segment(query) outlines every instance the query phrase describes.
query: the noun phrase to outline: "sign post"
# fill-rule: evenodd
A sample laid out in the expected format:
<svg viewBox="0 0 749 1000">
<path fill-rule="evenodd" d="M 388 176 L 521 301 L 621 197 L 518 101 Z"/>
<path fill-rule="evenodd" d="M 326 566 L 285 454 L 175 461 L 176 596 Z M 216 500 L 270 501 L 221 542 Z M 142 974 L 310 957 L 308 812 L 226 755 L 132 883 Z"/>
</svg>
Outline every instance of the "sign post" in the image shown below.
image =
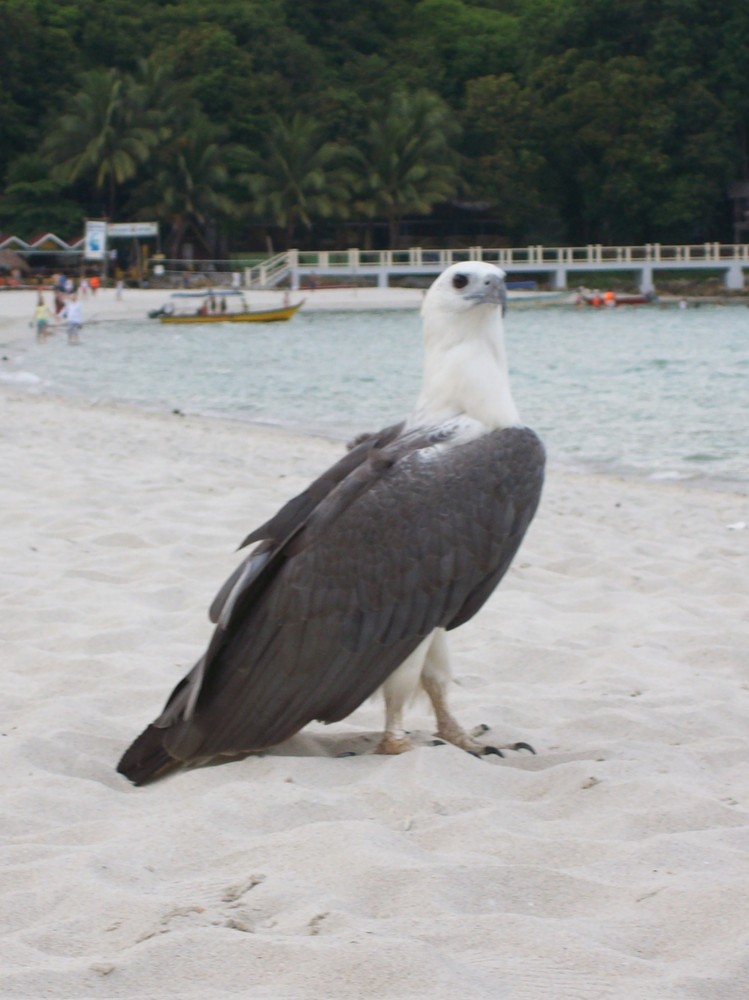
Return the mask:
<svg viewBox="0 0 749 1000">
<path fill-rule="evenodd" d="M 134 238 L 158 236 L 158 223 L 154 222 L 134 222 L 130 223 L 109 223 L 107 226 L 107 233 L 109 237 L 124 238 Z"/>
<path fill-rule="evenodd" d="M 103 220 L 86 220 L 85 224 L 84 247 L 84 260 L 97 261 L 101 262 L 105 260 L 106 253 L 107 233 L 107 223 Z"/>
</svg>

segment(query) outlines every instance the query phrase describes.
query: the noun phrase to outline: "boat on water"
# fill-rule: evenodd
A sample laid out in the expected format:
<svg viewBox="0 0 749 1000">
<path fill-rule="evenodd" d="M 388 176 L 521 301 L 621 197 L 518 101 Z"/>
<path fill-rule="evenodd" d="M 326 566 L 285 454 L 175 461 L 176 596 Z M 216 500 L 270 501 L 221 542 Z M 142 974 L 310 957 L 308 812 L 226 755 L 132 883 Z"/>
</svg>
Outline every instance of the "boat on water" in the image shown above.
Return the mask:
<svg viewBox="0 0 749 1000">
<path fill-rule="evenodd" d="M 159 309 L 150 311 L 149 318 L 157 319 L 164 324 L 199 324 L 231 322 L 235 323 L 280 322 L 290 320 L 302 306 L 304 299 L 297 303 L 262 309 L 250 309 L 241 291 L 210 291 L 176 292 L 170 296 L 170 301 Z M 233 307 L 232 299 L 237 301 L 237 307 Z"/>
<path fill-rule="evenodd" d="M 575 298 L 575 305 L 586 305 L 598 308 L 612 307 L 626 305 L 642 305 L 654 303 L 657 298 L 654 293 L 616 293 L 612 291 L 603 292 L 586 289 L 580 289 Z"/>
</svg>

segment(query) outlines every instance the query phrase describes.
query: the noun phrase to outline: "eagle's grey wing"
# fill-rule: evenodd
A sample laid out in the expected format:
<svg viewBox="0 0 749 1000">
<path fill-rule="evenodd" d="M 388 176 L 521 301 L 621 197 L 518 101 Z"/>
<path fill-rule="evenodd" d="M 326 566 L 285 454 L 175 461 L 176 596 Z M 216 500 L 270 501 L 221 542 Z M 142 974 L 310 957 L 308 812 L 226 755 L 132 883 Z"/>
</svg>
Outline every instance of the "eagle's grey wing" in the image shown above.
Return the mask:
<svg viewBox="0 0 749 1000">
<path fill-rule="evenodd" d="M 233 600 L 203 659 L 174 692 L 164 712 L 124 757 L 119 769 L 135 780 L 148 780 L 155 768 L 145 757 L 186 760 L 259 749 L 281 742 L 312 720 L 336 721 L 348 715 L 385 680 L 435 627 L 453 628 L 476 612 L 506 571 L 538 504 L 543 474 L 543 449 L 532 431 L 515 428 L 496 432 L 455 447 L 401 437 L 373 450 L 327 493 L 295 527 Z"/>
<path fill-rule="evenodd" d="M 375 434 L 363 436 L 350 451 L 311 484 L 303 492 L 286 503 L 273 518 L 249 534 L 240 545 L 240 549 L 254 542 L 263 541 L 262 545 L 255 549 L 224 583 L 210 606 L 209 617 L 212 622 L 218 622 L 228 598 L 242 579 L 247 582 L 266 561 L 265 554 L 271 549 L 280 544 L 298 529 L 326 496 L 358 466 L 365 462 L 372 450 L 385 447 L 397 437 L 403 426 L 402 422 L 384 429 Z M 257 555 L 263 555 L 263 559 L 258 562 Z"/>
</svg>

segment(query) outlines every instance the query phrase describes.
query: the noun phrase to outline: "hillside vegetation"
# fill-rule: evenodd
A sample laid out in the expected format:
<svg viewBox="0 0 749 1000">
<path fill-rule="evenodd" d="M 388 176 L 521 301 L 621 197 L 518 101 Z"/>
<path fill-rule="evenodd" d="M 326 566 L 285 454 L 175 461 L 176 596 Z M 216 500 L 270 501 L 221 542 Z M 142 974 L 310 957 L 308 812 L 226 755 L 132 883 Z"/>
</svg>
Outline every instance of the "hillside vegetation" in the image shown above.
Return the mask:
<svg viewBox="0 0 749 1000">
<path fill-rule="evenodd" d="M 494 245 L 731 241 L 733 236 L 728 186 L 749 175 L 749 3 L 733 0 L 711 5 L 695 0 L 291 0 L 2 0 L 0 41 L 0 230 L 26 236 L 47 228 L 68 236 L 80 231 L 85 216 L 162 221 L 170 254 L 189 241 L 210 255 L 251 247 L 430 244 L 470 239 Z"/>
</svg>

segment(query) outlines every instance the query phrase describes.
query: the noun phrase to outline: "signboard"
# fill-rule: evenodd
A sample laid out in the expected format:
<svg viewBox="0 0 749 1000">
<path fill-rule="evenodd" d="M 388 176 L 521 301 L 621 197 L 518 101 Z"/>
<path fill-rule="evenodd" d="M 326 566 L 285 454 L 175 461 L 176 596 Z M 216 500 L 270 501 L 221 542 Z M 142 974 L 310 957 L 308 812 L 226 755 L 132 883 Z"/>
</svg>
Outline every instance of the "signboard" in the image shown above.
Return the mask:
<svg viewBox="0 0 749 1000">
<path fill-rule="evenodd" d="M 154 222 L 135 222 L 131 223 L 110 223 L 107 227 L 107 232 L 110 237 L 123 238 L 134 238 L 158 236 L 158 223 Z"/>
<path fill-rule="evenodd" d="M 85 226 L 84 243 L 84 259 L 94 261 L 103 261 L 105 257 L 107 233 L 107 222 L 98 220 L 86 220 Z"/>
</svg>

